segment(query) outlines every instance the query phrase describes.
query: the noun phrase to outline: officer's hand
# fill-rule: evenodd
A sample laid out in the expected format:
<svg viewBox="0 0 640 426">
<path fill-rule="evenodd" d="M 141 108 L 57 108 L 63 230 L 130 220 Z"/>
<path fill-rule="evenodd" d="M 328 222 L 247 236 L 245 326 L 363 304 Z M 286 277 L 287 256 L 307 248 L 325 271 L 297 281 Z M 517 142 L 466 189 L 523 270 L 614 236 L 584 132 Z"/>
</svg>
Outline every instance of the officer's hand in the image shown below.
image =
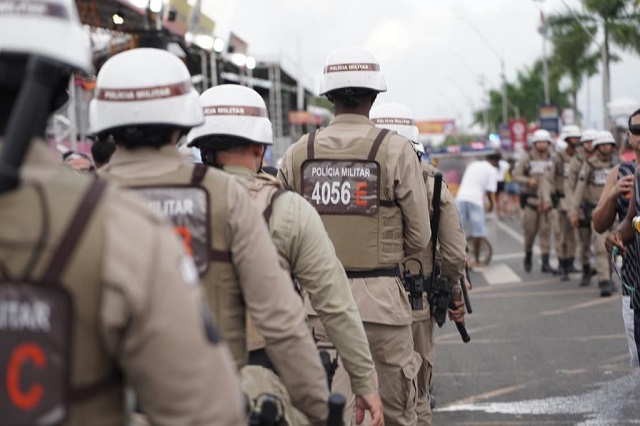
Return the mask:
<svg viewBox="0 0 640 426">
<path fill-rule="evenodd" d="M 457 302 L 454 301 L 450 307 L 448 313 L 449 311 L 449 318 L 451 321 L 458 322 L 464 322 L 464 317 L 465 313 L 464 302 L 461 301 Z"/>
<path fill-rule="evenodd" d="M 552 207 L 550 202 L 543 202 L 545 203 L 541 203 L 538 209 L 539 212 L 541 213 L 545 213 L 551 210 L 551 206 Z"/>
<path fill-rule="evenodd" d="M 618 247 L 618 254 L 622 255 L 625 251 L 624 244 L 621 237 L 621 233 L 618 231 L 613 231 L 607 235 L 605 242 L 605 246 L 607 251 L 611 253 L 614 247 Z"/>
<path fill-rule="evenodd" d="M 372 393 L 365 395 L 356 395 L 355 405 L 356 407 L 356 424 L 360 425 L 364 420 L 365 411 L 369 411 L 371 416 L 371 426 L 384 426 L 383 408 L 379 393 Z"/>
<path fill-rule="evenodd" d="M 569 216 L 569 221 L 571 225 L 573 228 L 577 228 L 578 226 L 579 219 L 577 214 L 573 214 Z"/>
<path fill-rule="evenodd" d="M 529 178 L 528 181 L 528 186 L 532 188 L 537 188 L 538 184 L 538 183 L 537 179 L 533 178 Z"/>
<path fill-rule="evenodd" d="M 614 189 L 614 191 L 616 198 L 621 195 L 625 194 L 629 194 L 633 188 L 633 183 L 634 177 L 633 175 L 629 175 L 623 177 L 616 182 Z"/>
</svg>

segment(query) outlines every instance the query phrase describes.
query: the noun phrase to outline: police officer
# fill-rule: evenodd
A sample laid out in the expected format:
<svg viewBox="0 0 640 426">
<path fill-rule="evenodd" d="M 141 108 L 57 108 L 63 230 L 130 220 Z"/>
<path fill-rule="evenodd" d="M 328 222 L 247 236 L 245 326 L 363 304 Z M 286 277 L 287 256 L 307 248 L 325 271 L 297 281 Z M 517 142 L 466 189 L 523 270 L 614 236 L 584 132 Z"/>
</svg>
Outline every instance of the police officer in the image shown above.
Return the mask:
<svg viewBox="0 0 640 426">
<path fill-rule="evenodd" d="M 437 260 L 437 268 L 433 267 L 433 245 L 431 241 L 429 246 L 417 256 L 423 266 L 425 278 L 428 282 L 437 269 L 441 275 L 449 279 L 453 286 L 453 302 L 457 309 L 449 311 L 453 321 L 464 321 L 464 304 L 460 282 L 465 271 L 466 261 L 466 237 L 461 227 L 454 197 L 444 184 L 441 189 Z M 430 389 L 432 384 L 434 361 L 435 363 L 434 320 L 431 316 L 427 292 L 423 296 L 423 310 L 412 310 L 413 317 L 412 328 L 414 343 L 414 350 L 422 357 L 422 364 L 418 376 L 418 391 L 417 414 L 419 425 L 431 425 Z M 418 141 L 418 131 L 411 110 L 402 104 L 385 104 L 374 107 L 371 111 L 370 117 L 377 127 L 392 130 L 412 141 L 419 157 L 429 202 L 429 216 L 433 216 L 435 175 L 439 170 L 421 158 L 425 148 Z M 406 261 L 405 266 L 416 268 L 410 261 Z M 425 221 L 430 220 L 425 216 Z"/>
<path fill-rule="evenodd" d="M 541 129 L 534 131 L 532 139 L 533 148 L 519 159 L 515 167 L 513 174 L 514 181 L 520 184 L 522 189 L 521 200 L 524 210 L 525 253 L 524 268 L 526 272 L 530 272 L 532 265 L 532 250 L 536 235 L 539 230 L 539 242 L 542 255 L 542 272 L 554 272 L 549 263 L 551 220 L 550 208 L 542 203 L 539 197 L 541 188 L 544 184 L 545 176 L 551 168 L 552 159 L 549 149 L 552 140 L 548 131 Z"/>
<path fill-rule="evenodd" d="M 569 201 L 565 195 L 565 181 L 568 177 L 571 159 L 577 155 L 581 132 L 577 126 L 568 125 L 563 128 L 562 138 L 566 143 L 565 149 L 555 154 L 547 177 L 548 183 L 545 187 L 542 197 L 545 203 L 550 203 L 557 211 L 557 221 L 555 226 L 559 232 L 553 234 L 556 238 L 554 243 L 559 261 L 559 271 L 561 281 L 568 281 L 574 260 L 576 245 L 575 229 L 571 225 L 567 216 Z"/>
<path fill-rule="evenodd" d="M 572 158 L 569 165 L 569 171 L 567 179 L 565 179 L 565 198 L 571 203 L 573 199 L 573 195 L 578 181 L 578 176 L 585 160 L 589 158 L 594 154 L 593 141 L 597 135 L 597 131 L 592 129 L 587 129 L 582 134 L 580 141 L 580 148 L 577 153 Z M 585 211 L 581 208 L 578 213 L 579 217 L 578 226 L 578 235 L 580 242 L 580 254 L 583 267 L 583 273 L 580 282 L 581 287 L 589 284 L 592 275 L 592 271 L 590 266 L 591 246 L 591 231 L 590 216 L 585 216 Z M 568 263 L 569 268 L 569 272 L 578 272 L 574 267 L 573 262 Z"/>
<path fill-rule="evenodd" d="M 285 153 L 278 176 L 286 187 L 303 195 L 318 211 L 350 280 L 351 288 L 363 321 L 380 381 L 380 393 L 384 407 L 384 420 L 387 425 L 416 425 L 416 377 L 421 364 L 420 358 L 413 350 L 411 325 L 412 317 L 409 302 L 400 279 L 399 262 L 405 257 L 425 249 L 430 237 L 426 191 L 419 163 L 410 141 L 385 129 L 378 129 L 369 119 L 369 113 L 378 93 L 387 90 L 378 62 L 370 52 L 360 48 L 344 48 L 332 52 L 327 59 L 320 90 L 333 104 L 336 116 L 327 127 L 304 136 Z"/>
<path fill-rule="evenodd" d="M 205 125 L 191 130 L 188 136 L 189 145 L 199 148 L 205 164 L 222 169 L 238 178 L 249 191 L 268 224 L 272 239 L 284 264 L 311 302 L 312 324 L 324 330 L 337 349 L 351 379 L 351 388 L 357 396 L 356 404 L 359 411 L 366 409 L 372 412 L 373 425 L 382 425 L 382 404 L 378 395 L 375 369 L 362 323 L 343 268 L 336 256 L 331 242 L 326 234 L 320 217 L 313 207 L 298 194 L 284 190 L 276 178 L 260 171 L 266 149 L 273 144 L 272 126 L 267 116 L 266 106 L 261 96 L 252 89 L 237 85 L 222 85 L 207 90 L 200 98 L 205 114 Z M 250 360 L 255 359 L 255 365 L 245 367 L 242 372 L 247 385 L 242 387 L 254 396 L 280 385 L 276 375 L 263 369 L 269 366 L 264 351 L 264 340 L 251 325 L 248 335 L 251 353 Z M 357 417 L 363 417 L 362 411 Z"/>
<path fill-rule="evenodd" d="M 163 219 L 134 198 L 102 182 L 80 177 L 53 157 L 43 139 L 46 116 L 64 103 L 71 69 L 90 72 L 90 40 L 79 22 L 74 3 L 69 0 L 50 0 L 46 2 L 20 1 L 0 1 L 0 77 L 4 88 L 0 96 L 1 171 L 0 186 L 0 368 L 3 380 L 0 390 L 1 424 L 123 425 L 127 423 L 123 396 L 125 380 L 133 387 L 153 424 L 245 424 L 240 389 L 230 354 L 205 315 L 207 311 L 192 260 L 186 256 L 182 246 Z M 26 118 L 30 127 L 39 133 L 28 147 L 17 145 L 16 118 Z M 18 187 L 14 183 L 16 163 L 6 164 L 20 148 L 28 149 L 20 170 Z M 37 84 L 35 100 L 24 97 Z M 25 102 L 34 106 L 24 110 Z M 28 37 L 19 36 L 27 29 Z"/>
<path fill-rule="evenodd" d="M 105 63 L 97 78 L 96 96 L 89 107 L 92 130 L 100 139 L 112 135 L 119 146 L 108 165 L 102 169 L 102 176 L 126 186 L 135 187 L 135 192 L 149 199 L 149 204 L 171 217 L 189 252 L 193 255 L 203 280 L 204 288 L 223 337 L 228 341 L 238 369 L 247 363 L 246 332 L 245 318 L 248 311 L 260 334 L 264 336 L 269 357 L 289 390 L 293 404 L 305 414 L 314 425 L 326 421 L 328 393 L 324 371 L 304 319 L 304 311 L 289 276 L 279 266 L 276 252 L 264 222 L 245 189 L 226 173 L 204 166 L 184 163 L 175 145 L 180 135 L 205 121 L 196 90 L 192 89 L 188 69 L 175 55 L 159 49 L 135 49 L 114 56 Z"/>
<path fill-rule="evenodd" d="M 612 156 L 612 152 L 616 145 L 616 141 L 611 133 L 607 131 L 600 131 L 593 143 L 595 155 L 584 161 L 573 196 L 569 218 L 575 229 L 579 223 L 579 216 L 578 212 L 581 207 L 592 212 L 599 200 L 610 172 L 616 163 Z M 610 277 L 609 257 L 604 246 L 606 235 L 595 232 L 592 227 L 592 246 L 595 254 L 597 274 L 602 297 L 612 296 L 613 286 Z"/>
</svg>

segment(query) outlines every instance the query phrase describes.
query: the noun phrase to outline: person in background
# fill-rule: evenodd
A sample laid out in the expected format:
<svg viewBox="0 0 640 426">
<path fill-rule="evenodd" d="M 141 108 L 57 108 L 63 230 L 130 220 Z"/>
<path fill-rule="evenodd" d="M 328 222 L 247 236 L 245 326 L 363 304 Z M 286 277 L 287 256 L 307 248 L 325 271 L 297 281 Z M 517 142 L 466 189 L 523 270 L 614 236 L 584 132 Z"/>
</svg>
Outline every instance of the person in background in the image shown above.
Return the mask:
<svg viewBox="0 0 640 426">
<path fill-rule="evenodd" d="M 490 206 L 488 210 L 492 211 L 495 204 L 494 199 L 497 190 L 498 178 L 498 171 L 499 163 L 502 157 L 500 153 L 496 152 L 488 155 L 485 160 L 475 161 L 468 165 L 464 173 L 457 192 L 456 199 L 456 203 L 460 217 L 462 229 L 468 232 L 468 226 L 471 227 L 471 236 L 473 239 L 472 256 L 476 264 L 479 264 L 480 238 L 486 237 L 485 202 L 485 197 L 489 198 Z"/>
<path fill-rule="evenodd" d="M 505 195 L 506 174 L 510 171 L 510 166 L 509 162 L 501 158 L 498 164 L 498 176 L 496 196 L 496 210 L 497 214 L 500 219 L 504 218 L 505 214 L 505 200 L 504 193 Z"/>
<path fill-rule="evenodd" d="M 520 188 L 518 183 L 513 180 L 512 173 L 515 166 L 515 162 L 512 158 L 509 161 L 510 168 L 505 175 L 505 191 L 507 195 L 506 212 L 507 217 L 511 219 L 516 218 L 520 218 L 521 214 L 520 197 Z"/>
</svg>

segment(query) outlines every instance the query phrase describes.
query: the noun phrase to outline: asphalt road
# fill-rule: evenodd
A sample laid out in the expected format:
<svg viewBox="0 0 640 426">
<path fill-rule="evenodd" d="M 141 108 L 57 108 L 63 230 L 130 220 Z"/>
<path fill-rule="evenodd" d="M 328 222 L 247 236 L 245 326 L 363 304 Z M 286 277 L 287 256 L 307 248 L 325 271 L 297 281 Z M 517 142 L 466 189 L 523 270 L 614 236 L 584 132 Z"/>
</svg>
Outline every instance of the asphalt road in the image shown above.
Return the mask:
<svg viewBox="0 0 640 426">
<path fill-rule="evenodd" d="M 467 316 L 467 328 L 472 339 L 470 343 L 464 345 L 451 322 L 437 330 L 434 393 L 437 403 L 433 421 L 435 425 L 615 425 L 640 424 L 640 369 L 629 368 L 629 355 L 621 314 L 621 299 L 619 291 L 609 298 L 600 298 L 594 277 L 591 287 L 578 287 L 579 274 L 572 275 L 571 282 L 561 282 L 553 275 L 540 273 L 540 257 L 534 253 L 534 267 L 532 273 L 525 273 L 522 265 L 523 253 L 520 222 L 516 220 L 499 221 L 494 218 L 489 221 L 489 238 L 494 248 L 494 259 L 489 267 L 472 271 L 473 289 L 470 294 L 474 314 Z"/>
</svg>

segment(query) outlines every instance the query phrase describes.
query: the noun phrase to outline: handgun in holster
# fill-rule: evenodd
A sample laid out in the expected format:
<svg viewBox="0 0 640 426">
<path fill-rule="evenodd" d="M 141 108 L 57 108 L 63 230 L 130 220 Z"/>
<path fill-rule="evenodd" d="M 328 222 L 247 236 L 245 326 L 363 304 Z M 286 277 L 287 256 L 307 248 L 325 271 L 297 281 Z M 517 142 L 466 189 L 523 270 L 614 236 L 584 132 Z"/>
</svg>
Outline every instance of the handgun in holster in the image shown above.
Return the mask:
<svg viewBox="0 0 640 426">
<path fill-rule="evenodd" d="M 591 219 L 592 213 L 595 207 L 593 204 L 584 202 L 585 203 L 581 203 L 580 208 L 583 214 L 583 217 L 579 219 L 578 224 L 579 228 L 590 228 Z"/>
<path fill-rule="evenodd" d="M 428 298 L 431 316 L 434 318 L 439 327 L 442 327 L 446 320 L 448 310 L 452 300 L 452 285 L 450 280 L 446 277 L 438 274 L 427 289 Z"/>
<path fill-rule="evenodd" d="M 402 279 L 405 290 L 409 295 L 409 300 L 412 310 L 424 310 L 423 295 L 425 291 L 425 280 L 423 266 L 422 262 L 418 259 L 413 257 L 406 259 L 403 263 L 403 277 Z M 415 261 L 419 266 L 419 272 L 413 275 L 406 264 L 410 261 Z"/>
</svg>

